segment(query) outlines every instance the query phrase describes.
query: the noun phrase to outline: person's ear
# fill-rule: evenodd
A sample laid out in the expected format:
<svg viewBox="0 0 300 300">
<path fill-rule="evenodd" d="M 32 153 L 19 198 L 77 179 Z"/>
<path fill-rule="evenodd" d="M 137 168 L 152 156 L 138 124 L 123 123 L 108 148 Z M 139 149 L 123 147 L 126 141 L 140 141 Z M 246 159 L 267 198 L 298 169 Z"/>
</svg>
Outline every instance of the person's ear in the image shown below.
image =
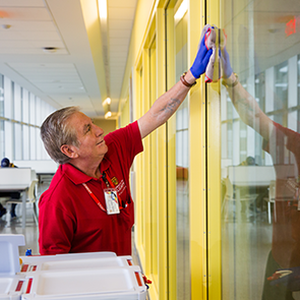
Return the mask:
<svg viewBox="0 0 300 300">
<path fill-rule="evenodd" d="M 70 158 L 77 158 L 78 156 L 76 149 L 74 146 L 72 146 L 64 144 L 65 145 L 62 145 L 60 149 L 62 153 L 69 157 Z"/>
</svg>

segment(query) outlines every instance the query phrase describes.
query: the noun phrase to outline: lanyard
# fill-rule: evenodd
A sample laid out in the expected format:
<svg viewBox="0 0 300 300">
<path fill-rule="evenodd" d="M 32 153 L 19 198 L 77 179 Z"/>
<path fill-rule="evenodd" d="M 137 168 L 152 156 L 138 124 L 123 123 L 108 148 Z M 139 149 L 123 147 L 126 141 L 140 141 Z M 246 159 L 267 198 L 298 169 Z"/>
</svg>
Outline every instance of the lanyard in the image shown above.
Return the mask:
<svg viewBox="0 0 300 300">
<path fill-rule="evenodd" d="M 115 186 L 112 182 L 108 175 L 104 172 L 103 173 L 102 177 L 105 183 L 108 188 L 110 187 L 115 188 Z M 119 208 L 120 210 L 124 208 L 122 205 L 122 202 L 121 201 L 118 193 L 116 189 L 115 193 L 116 191 L 116 195 L 119 203 Z"/>
<path fill-rule="evenodd" d="M 106 210 L 103 206 L 98 199 L 89 188 L 86 183 L 82 183 L 82 184 L 85 188 L 89 194 L 98 206 L 102 211 L 106 212 Z"/>
<path fill-rule="evenodd" d="M 103 206 L 99 200 L 90 189 L 87 185 L 86 183 L 82 183 L 82 184 L 85 188 L 91 197 L 97 205 L 102 211 L 107 212 L 105 208 Z M 103 173 L 102 177 L 105 183 L 108 188 L 110 187 L 114 188 L 114 186 L 110 178 L 104 173 Z M 115 191 L 119 204 L 119 208 L 120 210 L 124 208 L 123 207 L 121 204 L 120 198 L 116 190 Z"/>
</svg>

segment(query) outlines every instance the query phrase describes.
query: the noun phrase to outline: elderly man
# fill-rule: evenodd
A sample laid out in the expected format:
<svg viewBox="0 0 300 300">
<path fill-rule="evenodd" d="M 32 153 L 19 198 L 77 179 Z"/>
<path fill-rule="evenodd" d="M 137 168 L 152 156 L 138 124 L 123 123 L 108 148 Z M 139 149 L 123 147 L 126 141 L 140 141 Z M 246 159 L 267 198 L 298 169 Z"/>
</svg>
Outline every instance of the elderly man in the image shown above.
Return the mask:
<svg viewBox="0 0 300 300">
<path fill-rule="evenodd" d="M 134 221 L 134 212 L 129 185 L 129 173 L 134 157 L 143 150 L 142 139 L 168 120 L 174 113 L 185 98 L 188 92 L 205 70 L 212 52 L 205 45 L 205 34 L 204 34 L 195 60 L 190 70 L 168 91 L 156 100 L 151 109 L 135 122 L 104 136 L 103 130 L 93 124 L 92 120 L 75 107 L 64 108 L 55 112 L 46 119 L 41 128 L 41 136 L 47 151 L 53 160 L 60 164 L 48 190 L 44 192 L 39 201 L 39 242 L 41 254 L 53 254 L 75 252 L 113 251 L 118 255 L 131 255 L 131 231 Z"/>
</svg>

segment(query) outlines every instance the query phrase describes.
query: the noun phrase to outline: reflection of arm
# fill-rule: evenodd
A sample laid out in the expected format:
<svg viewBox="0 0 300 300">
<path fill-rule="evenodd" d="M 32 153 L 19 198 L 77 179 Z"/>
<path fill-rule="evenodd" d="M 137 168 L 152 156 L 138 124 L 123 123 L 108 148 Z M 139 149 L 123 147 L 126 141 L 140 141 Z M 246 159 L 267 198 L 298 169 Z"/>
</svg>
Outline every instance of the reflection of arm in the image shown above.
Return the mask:
<svg viewBox="0 0 300 300">
<path fill-rule="evenodd" d="M 273 126 L 272 120 L 266 115 L 262 111 L 253 96 L 248 93 L 239 82 L 232 87 L 226 86 L 230 97 L 236 109 L 244 123 L 250 126 L 259 133 L 260 133 L 262 137 L 268 140 L 271 131 Z M 224 82 L 229 85 L 235 83 L 237 79 L 233 72 Z"/>
</svg>

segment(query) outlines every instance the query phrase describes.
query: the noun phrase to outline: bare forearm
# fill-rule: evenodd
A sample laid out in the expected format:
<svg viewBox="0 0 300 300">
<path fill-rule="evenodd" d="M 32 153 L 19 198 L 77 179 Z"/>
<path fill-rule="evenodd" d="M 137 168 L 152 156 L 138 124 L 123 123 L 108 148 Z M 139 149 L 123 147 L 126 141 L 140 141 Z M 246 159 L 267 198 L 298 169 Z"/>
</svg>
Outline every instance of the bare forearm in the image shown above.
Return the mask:
<svg viewBox="0 0 300 300">
<path fill-rule="evenodd" d="M 168 91 L 164 94 L 158 98 L 149 111 L 149 115 L 150 114 L 152 119 L 156 121 L 158 126 L 159 126 L 165 123 L 174 113 L 178 108 L 185 98 L 189 90 L 190 89 L 184 86 L 183 86 L 181 82 L 178 82 Z"/>
<path fill-rule="evenodd" d="M 190 89 L 186 86 L 180 81 L 179 81 L 169 90 L 157 99 L 148 112 L 144 115 L 138 120 L 142 138 L 146 136 L 154 130 L 166 122 L 176 111 L 185 98 Z M 191 84 L 195 82 L 195 79 L 189 70 L 185 76 L 186 81 Z"/>
</svg>

